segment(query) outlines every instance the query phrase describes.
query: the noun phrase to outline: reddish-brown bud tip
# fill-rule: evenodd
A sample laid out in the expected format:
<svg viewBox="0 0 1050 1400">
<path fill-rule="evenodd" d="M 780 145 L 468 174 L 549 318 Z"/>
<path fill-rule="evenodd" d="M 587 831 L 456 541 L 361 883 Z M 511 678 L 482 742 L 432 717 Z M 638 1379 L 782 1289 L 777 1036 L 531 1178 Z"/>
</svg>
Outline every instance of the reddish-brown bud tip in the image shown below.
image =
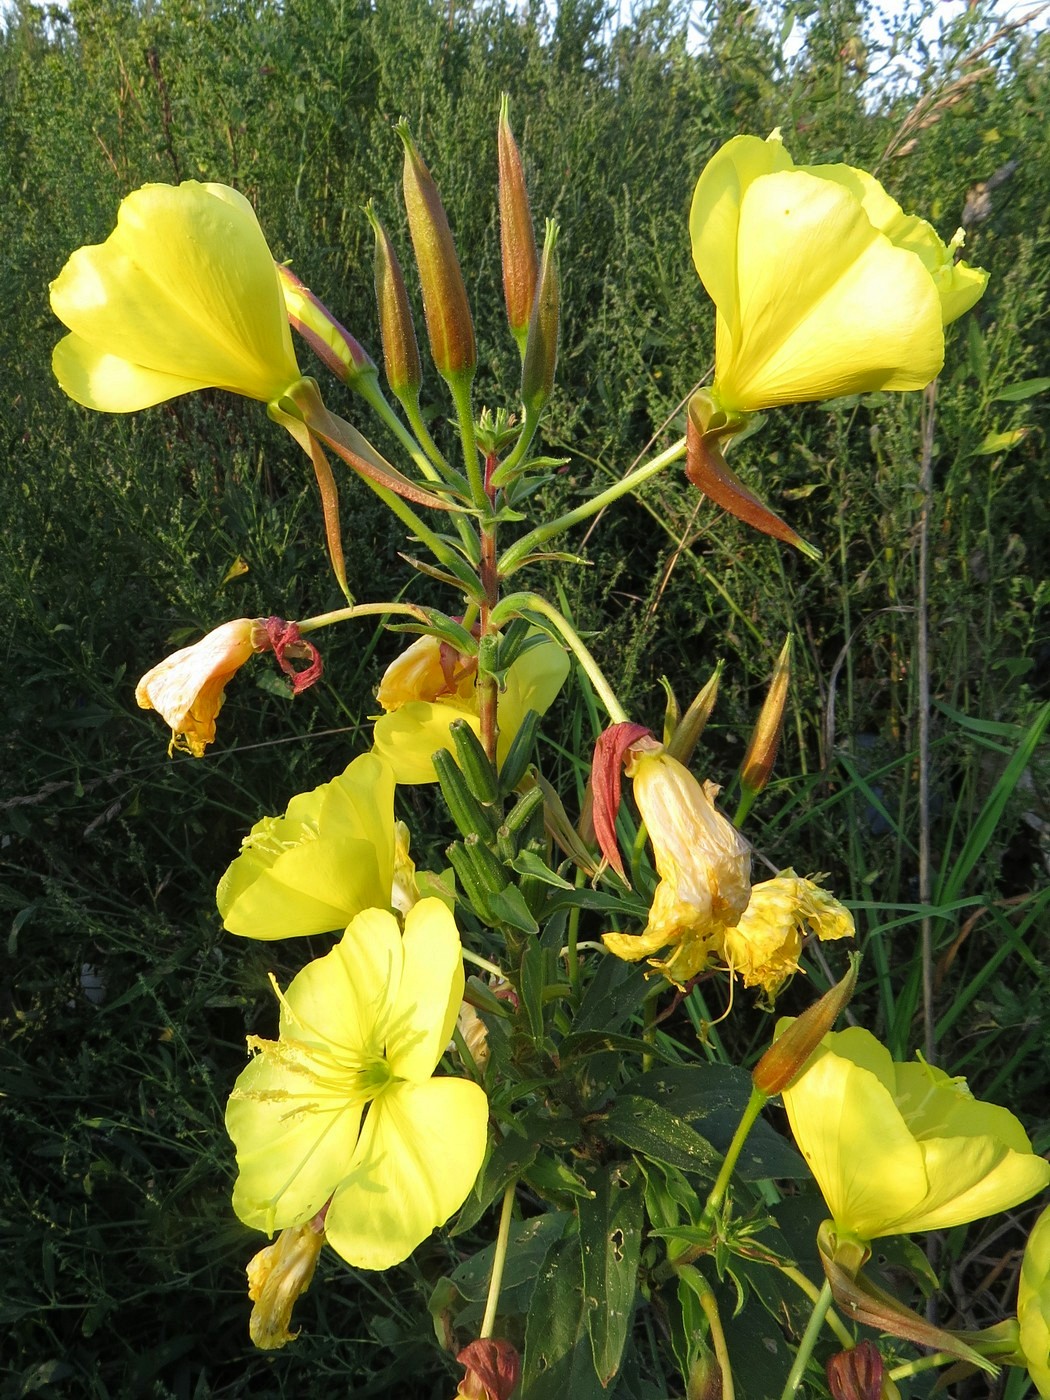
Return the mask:
<svg viewBox="0 0 1050 1400">
<path fill-rule="evenodd" d="M 832 1030 L 836 1020 L 848 1003 L 855 988 L 860 960 L 859 955 L 852 954 L 848 971 L 842 979 L 799 1016 L 788 1022 L 785 1028 L 755 1066 L 751 1076 L 756 1089 L 768 1098 L 780 1093 L 804 1070 L 806 1064 L 825 1036 Z"/>
<path fill-rule="evenodd" d="M 752 797 L 763 791 L 769 780 L 776 760 L 782 734 L 784 711 L 790 683 L 791 638 L 790 633 L 784 643 L 776 664 L 771 682 L 740 770 L 740 786 Z"/>
<path fill-rule="evenodd" d="M 400 263 L 384 227 L 369 202 L 364 209 L 375 234 L 374 280 L 387 380 L 391 390 L 398 398 L 415 398 L 421 385 L 421 365 L 413 319 Z"/>
<path fill-rule="evenodd" d="M 833 1355 L 826 1364 L 826 1372 L 829 1386 L 833 1400 L 881 1400 L 884 1369 L 881 1355 L 873 1342 L 866 1339 L 853 1348 Z"/>
<path fill-rule="evenodd" d="M 480 1339 L 471 1343 L 457 1354 L 457 1361 L 466 1368 L 466 1373 L 457 1390 L 457 1395 L 465 1400 L 508 1400 L 520 1377 L 521 1364 L 518 1352 L 509 1342 L 495 1339 Z"/>
<path fill-rule="evenodd" d="M 509 124 L 509 102 L 507 95 L 502 94 L 498 130 L 499 201 L 503 284 L 509 324 L 523 354 L 539 275 L 539 265 L 533 224 L 520 153 Z"/>
</svg>

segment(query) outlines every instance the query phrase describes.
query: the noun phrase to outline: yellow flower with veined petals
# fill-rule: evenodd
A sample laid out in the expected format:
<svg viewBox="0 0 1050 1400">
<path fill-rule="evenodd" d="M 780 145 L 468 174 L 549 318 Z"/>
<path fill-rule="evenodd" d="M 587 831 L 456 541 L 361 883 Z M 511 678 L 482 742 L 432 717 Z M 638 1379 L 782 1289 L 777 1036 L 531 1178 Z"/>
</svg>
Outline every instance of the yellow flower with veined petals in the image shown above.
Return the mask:
<svg viewBox="0 0 1050 1400">
<path fill-rule="evenodd" d="M 905 214 L 870 174 L 845 165 L 795 166 L 776 131 L 766 142 L 751 136 L 734 137 L 713 156 L 699 178 L 692 201 L 690 227 L 694 264 L 716 307 L 716 364 L 710 395 L 729 417 L 776 406 L 880 389 L 923 389 L 941 370 L 944 352 L 943 326 L 972 306 L 983 293 L 988 274 L 952 260 L 962 233 L 946 246 L 926 222 Z"/>
<path fill-rule="evenodd" d="M 464 1202 L 482 1165 L 487 1135 L 487 1097 L 477 1084 L 457 1077 L 432 1077 L 451 1035 L 464 990 L 461 944 L 452 914 L 440 900 L 423 899 L 408 912 L 403 936 L 392 913 L 368 909 L 352 921 L 339 945 L 298 973 L 281 999 L 280 1038 L 274 1043 L 251 1037 L 248 1045 L 258 1052 L 236 1081 L 225 1120 L 237 1150 L 238 1175 L 233 1194 L 234 1211 L 245 1224 L 267 1231 L 305 1224 L 330 1200 L 325 1217 L 326 1241 L 353 1267 L 384 1269 L 402 1261 Z"/>
<path fill-rule="evenodd" d="M 374 749 L 391 765 L 398 783 L 407 785 L 437 781 L 431 757 L 437 749 L 455 750 L 448 728 L 455 719 L 464 718 L 480 738 L 479 704 L 475 688 L 476 666 L 473 658 L 464 657 L 433 636 L 421 636 L 387 667 L 376 695 L 386 713 L 377 719 L 374 730 Z M 529 709 L 542 715 L 551 706 L 567 676 L 570 664 L 564 650 L 546 637 L 521 653 L 506 670 L 505 687 L 497 697 L 497 760 L 502 762 Z"/>
<path fill-rule="evenodd" d="M 388 765 L 374 752 L 356 757 L 338 777 L 305 793 L 294 795 L 282 817 L 262 817 L 243 840 L 242 849 L 220 880 L 216 900 L 227 931 L 263 941 L 343 930 L 354 916 L 367 908 L 393 906 L 406 911 L 414 895 L 414 868 L 408 854 L 407 834 L 398 839 L 393 809 L 395 779 Z"/>
<path fill-rule="evenodd" d="M 603 934 L 603 942 L 615 956 L 634 962 L 672 944 L 675 951 L 665 960 L 650 959 L 654 967 L 681 986 L 709 965 L 718 954 L 725 925 L 735 923 L 747 906 L 750 895 L 750 846 L 713 804 L 719 789 L 711 783 L 700 784 L 681 763 L 663 750 L 633 755 L 627 772 L 633 779 L 634 796 L 651 841 L 660 882 L 656 890 L 645 931 L 641 934 Z"/>
<path fill-rule="evenodd" d="M 974 1099 L 963 1081 L 919 1060 L 899 1064 L 869 1031 L 856 1027 L 826 1036 L 802 1072 L 782 1093 L 793 1135 L 824 1196 L 838 1235 L 866 1242 L 888 1235 L 950 1228 L 1012 1208 L 1050 1184 L 1050 1164 L 1035 1154 L 1020 1122 L 1004 1108 Z"/>
<path fill-rule="evenodd" d="M 1050 1400 L 1050 1206 L 1039 1217 L 1029 1237 L 1023 1257 L 1018 1287 L 1017 1313 L 1020 1345 L 1031 1378 L 1042 1400 Z"/>
<path fill-rule="evenodd" d="M 256 652 L 267 645 L 265 628 L 256 620 L 241 618 L 222 624 L 199 641 L 170 655 L 144 675 L 136 687 L 135 697 L 140 708 L 156 710 L 170 726 L 173 735 L 168 750 L 181 749 L 199 758 L 216 736 L 216 718 L 224 702 L 226 685 L 243 664 Z"/>
<path fill-rule="evenodd" d="M 741 977 L 746 987 L 761 986 L 769 999 L 774 997 L 783 984 L 798 968 L 803 936 L 807 928 L 822 941 L 855 936 L 853 916 L 813 879 L 800 878 L 789 868 L 772 879 L 753 885 L 748 905 L 736 923 L 725 928 L 719 953 L 732 971 Z"/>
<path fill-rule="evenodd" d="M 187 181 L 179 185 L 148 184 L 128 195 L 121 203 L 115 229 L 104 243 L 82 247 L 74 252 L 51 287 L 51 307 L 71 332 L 55 348 L 52 367 L 65 393 L 86 407 L 109 412 L 131 412 L 194 390 L 216 387 L 270 403 L 300 379 L 277 270 L 253 209 L 243 195 L 224 185 Z"/>
</svg>

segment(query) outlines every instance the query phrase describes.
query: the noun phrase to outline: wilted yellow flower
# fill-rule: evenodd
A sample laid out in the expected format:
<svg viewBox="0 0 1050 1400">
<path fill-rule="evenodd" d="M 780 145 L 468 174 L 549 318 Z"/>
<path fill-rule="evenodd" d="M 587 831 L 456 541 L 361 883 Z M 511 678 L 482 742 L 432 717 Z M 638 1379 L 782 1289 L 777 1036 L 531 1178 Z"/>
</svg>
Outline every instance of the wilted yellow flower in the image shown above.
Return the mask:
<svg viewBox="0 0 1050 1400">
<path fill-rule="evenodd" d="M 122 200 L 115 230 L 104 243 L 78 248 L 51 286 L 51 307 L 72 333 L 57 344 L 53 357 L 53 370 L 66 393 L 77 402 L 99 411 L 128 412 L 195 390 L 214 386 L 269 403 L 300 379 L 276 266 L 250 203 L 229 186 L 188 181 L 176 186 L 150 183 Z"/>
<path fill-rule="evenodd" d="M 448 729 L 454 720 L 464 718 L 480 738 L 479 706 L 475 688 L 476 668 L 475 658 L 465 657 L 433 636 L 422 636 L 387 667 L 376 695 L 386 713 L 375 722 L 374 749 L 391 765 L 397 782 L 405 785 L 437 781 L 431 757 L 438 748 L 456 752 Z M 520 654 L 507 670 L 505 687 L 497 697 L 498 738 L 497 759 L 502 762 L 529 709 L 543 715 L 553 702 L 568 674 L 569 662 L 563 649 L 547 638 Z"/>
<path fill-rule="evenodd" d="M 325 1238 L 323 1227 L 312 1221 L 307 1224 L 282 1230 L 275 1242 L 265 1247 L 250 1260 L 246 1268 L 249 1297 L 254 1304 L 249 1323 L 250 1337 L 255 1346 L 265 1350 L 282 1348 L 299 1334 L 288 1331 L 294 1302 L 309 1288 Z"/>
<path fill-rule="evenodd" d="M 814 1174 L 832 1216 L 837 1235 L 865 1242 L 887 1235 L 950 1228 L 1011 1208 L 1050 1184 L 1050 1164 L 1034 1154 L 1022 1125 L 1008 1110 L 973 1098 L 964 1081 L 919 1060 L 899 1064 L 866 1029 L 852 1028 L 826 1036 L 803 1071 L 782 1094 L 794 1138 Z"/>
<path fill-rule="evenodd" d="M 1019 1282 L 1017 1312 L 1020 1346 L 1031 1378 L 1042 1400 L 1050 1400 L 1050 1207 L 1043 1211 L 1031 1233 L 1023 1257 Z"/>
<path fill-rule="evenodd" d="M 814 880 L 799 877 L 789 868 L 772 879 L 753 885 L 748 905 L 736 923 L 725 928 L 720 953 L 730 969 L 740 975 L 747 987 L 760 985 L 771 999 L 787 979 L 797 970 L 803 937 L 807 929 L 823 941 L 855 936 L 853 916 Z"/>
<path fill-rule="evenodd" d="M 479 1085 L 456 1077 L 432 1077 L 451 1035 L 464 990 L 461 944 L 453 917 L 441 900 L 423 899 L 407 913 L 403 936 L 392 913 L 372 908 L 357 916 L 333 951 L 303 968 L 281 998 L 280 1038 L 275 1043 L 249 1037 L 249 1047 L 258 1052 L 238 1079 L 227 1108 L 226 1125 L 237 1150 L 238 1176 L 232 1197 L 235 1211 L 244 1223 L 269 1232 L 309 1222 L 330 1199 L 325 1218 L 326 1241 L 353 1267 L 384 1269 L 398 1263 L 463 1203 L 483 1162 L 487 1132 L 487 1099 Z"/>
<path fill-rule="evenodd" d="M 713 804 L 719 789 L 709 782 L 701 786 L 691 773 L 665 751 L 633 753 L 628 769 L 636 802 L 651 841 L 660 882 L 655 893 L 646 929 L 641 935 L 605 933 L 603 941 L 613 954 L 633 962 L 672 944 L 674 951 L 665 961 L 651 959 L 651 964 L 680 986 L 699 973 L 718 955 L 725 925 L 735 924 L 747 906 L 750 894 L 750 846 Z"/>
<path fill-rule="evenodd" d="M 978 301 L 988 278 L 983 271 L 953 261 L 962 231 L 946 246 L 927 223 L 904 212 L 870 174 L 845 165 L 795 166 L 776 131 L 765 141 L 749 136 L 734 137 L 713 156 L 698 180 L 691 207 L 690 230 L 695 267 L 717 310 L 715 375 L 710 395 L 729 417 L 775 406 L 879 389 L 906 390 L 923 388 L 940 372 L 944 353 L 943 327 Z"/>
<path fill-rule="evenodd" d="M 179 749 L 200 757 L 208 744 L 215 741 L 217 715 L 224 702 L 226 685 L 235 673 L 256 651 L 266 649 L 268 642 L 264 625 L 256 620 L 242 618 L 222 624 L 196 643 L 172 654 L 144 675 L 136 687 L 135 697 L 140 708 L 156 710 L 170 726 L 173 735 L 168 750 Z"/>
<path fill-rule="evenodd" d="M 394 777 L 388 765 L 375 753 L 358 756 L 334 780 L 293 797 L 282 817 L 263 817 L 243 840 L 241 852 L 224 873 L 217 890 L 217 905 L 227 931 L 262 941 L 343 930 L 354 916 L 365 909 L 393 906 L 406 911 L 414 870 L 408 857 L 407 838 L 398 849 L 393 811 Z"/>
</svg>

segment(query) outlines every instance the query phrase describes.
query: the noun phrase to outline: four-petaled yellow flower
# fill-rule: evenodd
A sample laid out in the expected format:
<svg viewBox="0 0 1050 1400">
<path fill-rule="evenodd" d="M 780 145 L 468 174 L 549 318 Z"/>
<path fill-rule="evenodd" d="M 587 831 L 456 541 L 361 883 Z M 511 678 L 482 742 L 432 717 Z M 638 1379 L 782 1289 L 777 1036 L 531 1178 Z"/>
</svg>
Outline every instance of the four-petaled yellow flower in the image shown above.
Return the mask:
<svg viewBox="0 0 1050 1400">
<path fill-rule="evenodd" d="M 345 929 L 352 918 L 366 908 L 408 907 L 414 869 L 408 854 L 407 833 L 398 842 L 393 809 L 395 779 L 388 765 L 375 753 L 358 756 L 334 780 L 293 797 L 282 817 L 262 817 L 243 840 L 241 854 L 232 862 L 218 885 L 217 904 L 225 926 L 232 933 L 262 940 L 308 935 Z"/>
<path fill-rule="evenodd" d="M 216 736 L 216 718 L 224 702 L 226 685 L 243 664 L 257 651 L 268 646 L 265 629 L 256 619 L 237 619 L 221 625 L 199 641 L 170 655 L 144 675 L 136 687 L 135 697 L 140 708 L 156 710 L 170 726 L 173 735 L 168 750 L 181 749 L 199 758 Z"/>
<path fill-rule="evenodd" d="M 234 1209 L 244 1223 L 268 1232 L 306 1223 L 330 1200 L 325 1217 L 326 1241 L 353 1267 L 384 1269 L 402 1261 L 464 1202 L 482 1164 L 487 1136 L 487 1099 L 479 1085 L 460 1078 L 432 1076 L 450 1038 L 464 990 L 460 940 L 451 912 L 437 899 L 423 899 L 408 912 L 403 936 L 392 913 L 372 908 L 355 917 L 338 946 L 300 971 L 281 998 L 280 1039 L 274 1043 L 251 1037 L 248 1045 L 258 1052 L 237 1081 L 227 1109 L 226 1124 L 237 1150 L 238 1175 L 233 1196 Z"/>
<path fill-rule="evenodd" d="M 672 944 L 675 952 L 664 961 L 651 959 L 651 964 L 680 986 L 687 982 L 719 956 L 724 927 L 737 922 L 749 902 L 751 857 L 748 843 L 713 805 L 719 789 L 711 783 L 700 784 L 681 763 L 663 751 L 634 754 L 627 769 L 633 780 L 634 796 L 651 841 L 660 882 L 656 890 L 645 931 L 641 935 L 605 934 L 602 941 L 616 956 L 634 962 Z"/>
<path fill-rule="evenodd" d="M 1043 1211 L 1031 1233 L 1024 1253 L 1019 1281 L 1017 1312 L 1020 1346 L 1031 1378 L 1042 1400 L 1050 1400 L 1050 1206 Z"/>
<path fill-rule="evenodd" d="M 99 411 L 130 412 L 197 389 L 216 387 L 270 403 L 300 379 L 277 269 L 250 203 L 238 192 L 224 185 L 188 181 L 176 186 L 150 183 L 122 200 L 115 230 L 104 243 L 78 248 L 51 286 L 51 308 L 71 332 L 55 348 L 52 367 L 63 389 L 76 402 Z"/>
<path fill-rule="evenodd" d="M 728 417 L 789 403 L 819 400 L 862 391 L 922 389 L 938 374 L 944 360 L 943 326 L 971 307 L 983 293 L 988 274 L 953 260 L 962 231 L 946 246 L 926 222 L 905 213 L 870 174 L 845 165 L 795 166 L 776 131 L 766 142 L 751 136 L 734 137 L 717 152 L 700 175 L 692 201 L 690 227 L 694 264 L 716 307 L 716 364 L 711 396 Z"/>
<path fill-rule="evenodd" d="M 448 728 L 455 719 L 464 718 L 480 738 L 479 706 L 475 688 L 476 664 L 473 658 L 465 657 L 433 636 L 422 636 L 387 667 L 376 695 L 385 712 L 374 726 L 374 747 L 390 763 L 398 783 L 409 785 L 437 781 L 431 757 L 438 749 L 455 750 Z M 556 698 L 568 674 L 569 662 L 564 650 L 546 637 L 522 653 L 507 669 L 504 688 L 497 697 L 497 759 L 502 762 L 529 709 L 543 715 Z"/>
<path fill-rule="evenodd" d="M 868 1030 L 853 1028 L 826 1036 L 801 1074 L 782 1094 L 793 1134 L 822 1191 L 838 1235 L 865 1242 L 887 1235 L 950 1228 L 1012 1208 L 1050 1184 L 1050 1165 L 1033 1151 L 1021 1123 L 1003 1107 L 973 1099 L 964 1081 L 919 1060 L 899 1064 Z"/>
</svg>

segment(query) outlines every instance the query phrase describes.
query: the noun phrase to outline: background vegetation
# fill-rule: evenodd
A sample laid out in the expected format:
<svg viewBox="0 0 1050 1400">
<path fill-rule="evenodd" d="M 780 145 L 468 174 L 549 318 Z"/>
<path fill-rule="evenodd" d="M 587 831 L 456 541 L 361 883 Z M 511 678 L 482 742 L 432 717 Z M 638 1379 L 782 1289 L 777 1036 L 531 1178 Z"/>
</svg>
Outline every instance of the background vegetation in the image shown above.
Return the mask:
<svg viewBox="0 0 1050 1400">
<path fill-rule="evenodd" d="M 316 612 L 337 602 L 320 547 L 318 506 L 302 458 L 256 405 L 207 393 L 126 418 L 96 417 L 65 401 L 51 378 L 47 285 L 74 247 L 106 237 L 121 197 L 142 182 L 198 178 L 233 183 L 255 202 L 269 242 L 377 350 L 367 197 L 407 253 L 394 120 L 406 115 L 445 195 L 477 313 L 483 403 L 515 403 L 516 356 L 500 312 L 494 124 L 500 90 L 509 90 L 536 213 L 560 220 L 565 338 L 548 445 L 569 458 L 550 505 L 620 476 L 653 434 L 680 431 L 679 404 L 712 358 L 712 314 L 690 263 L 685 220 L 695 175 L 724 138 L 780 126 L 796 160 L 847 160 L 876 170 L 904 205 L 930 215 L 944 235 L 967 223 L 967 256 L 993 273 L 988 295 L 952 338 L 936 398 L 878 396 L 779 414 L 740 451 L 739 466 L 825 555 L 816 567 L 719 516 L 675 474 L 608 514 L 580 546 L 593 565 L 552 574 L 636 718 L 660 728 L 664 674 L 686 701 L 723 656 L 728 666 L 702 764 L 723 782 L 732 775 L 784 632 L 794 633 L 797 679 L 778 774 L 749 828 L 772 865 L 826 871 L 855 904 L 865 957 L 862 1015 L 902 1055 L 921 1042 L 917 860 L 918 570 L 923 432 L 930 451 L 933 930 L 939 1060 L 1023 1117 L 1040 1151 L 1050 1146 L 1046 941 L 1050 798 L 1041 729 L 1050 695 L 1045 402 L 1029 383 L 1047 370 L 1050 261 L 1050 39 L 1024 25 L 1003 30 L 980 0 L 927 48 L 917 6 L 886 28 L 851 0 L 772 5 L 655 3 L 618 26 L 601 0 L 522 5 L 391 0 L 71 0 L 68 10 L 18 3 L 0 30 L 0 340 L 9 407 L 0 495 L 0 611 L 7 618 L 0 821 L 8 973 L 0 999 L 1 1393 L 8 1396 L 172 1397 L 449 1395 L 454 1373 L 425 1316 L 430 1286 L 457 1258 L 437 1242 L 391 1275 L 353 1275 L 331 1260 L 302 1310 L 303 1337 L 274 1358 L 248 1347 L 242 1266 L 258 1242 L 229 1212 L 232 1154 L 220 1121 L 248 1032 L 269 1026 L 268 968 L 287 982 L 305 950 L 240 944 L 219 930 L 211 889 L 250 823 L 367 748 L 373 685 L 399 639 L 347 629 L 326 639 L 327 680 L 293 705 L 261 665 L 232 685 L 215 750 L 204 760 L 166 759 L 160 725 L 134 708 L 133 681 L 166 652 L 230 616 Z M 1009 1307 L 1027 1211 L 1012 1230 L 956 1232 L 945 1241 L 953 1292 L 940 1320 L 977 1323 Z M 366 491 L 348 483 L 343 510 L 354 593 L 390 597 L 405 583 L 398 536 Z M 591 737 L 593 715 L 579 694 L 559 710 L 547 757 L 571 806 L 579 776 L 558 749 L 558 734 Z M 770 1035 L 769 1017 L 751 1009 L 711 1051 L 743 1060 Z M 624 1380 L 618 1395 L 668 1395 L 655 1333 L 648 1372 Z M 446 406 L 431 382 L 436 432 Z"/>
</svg>

